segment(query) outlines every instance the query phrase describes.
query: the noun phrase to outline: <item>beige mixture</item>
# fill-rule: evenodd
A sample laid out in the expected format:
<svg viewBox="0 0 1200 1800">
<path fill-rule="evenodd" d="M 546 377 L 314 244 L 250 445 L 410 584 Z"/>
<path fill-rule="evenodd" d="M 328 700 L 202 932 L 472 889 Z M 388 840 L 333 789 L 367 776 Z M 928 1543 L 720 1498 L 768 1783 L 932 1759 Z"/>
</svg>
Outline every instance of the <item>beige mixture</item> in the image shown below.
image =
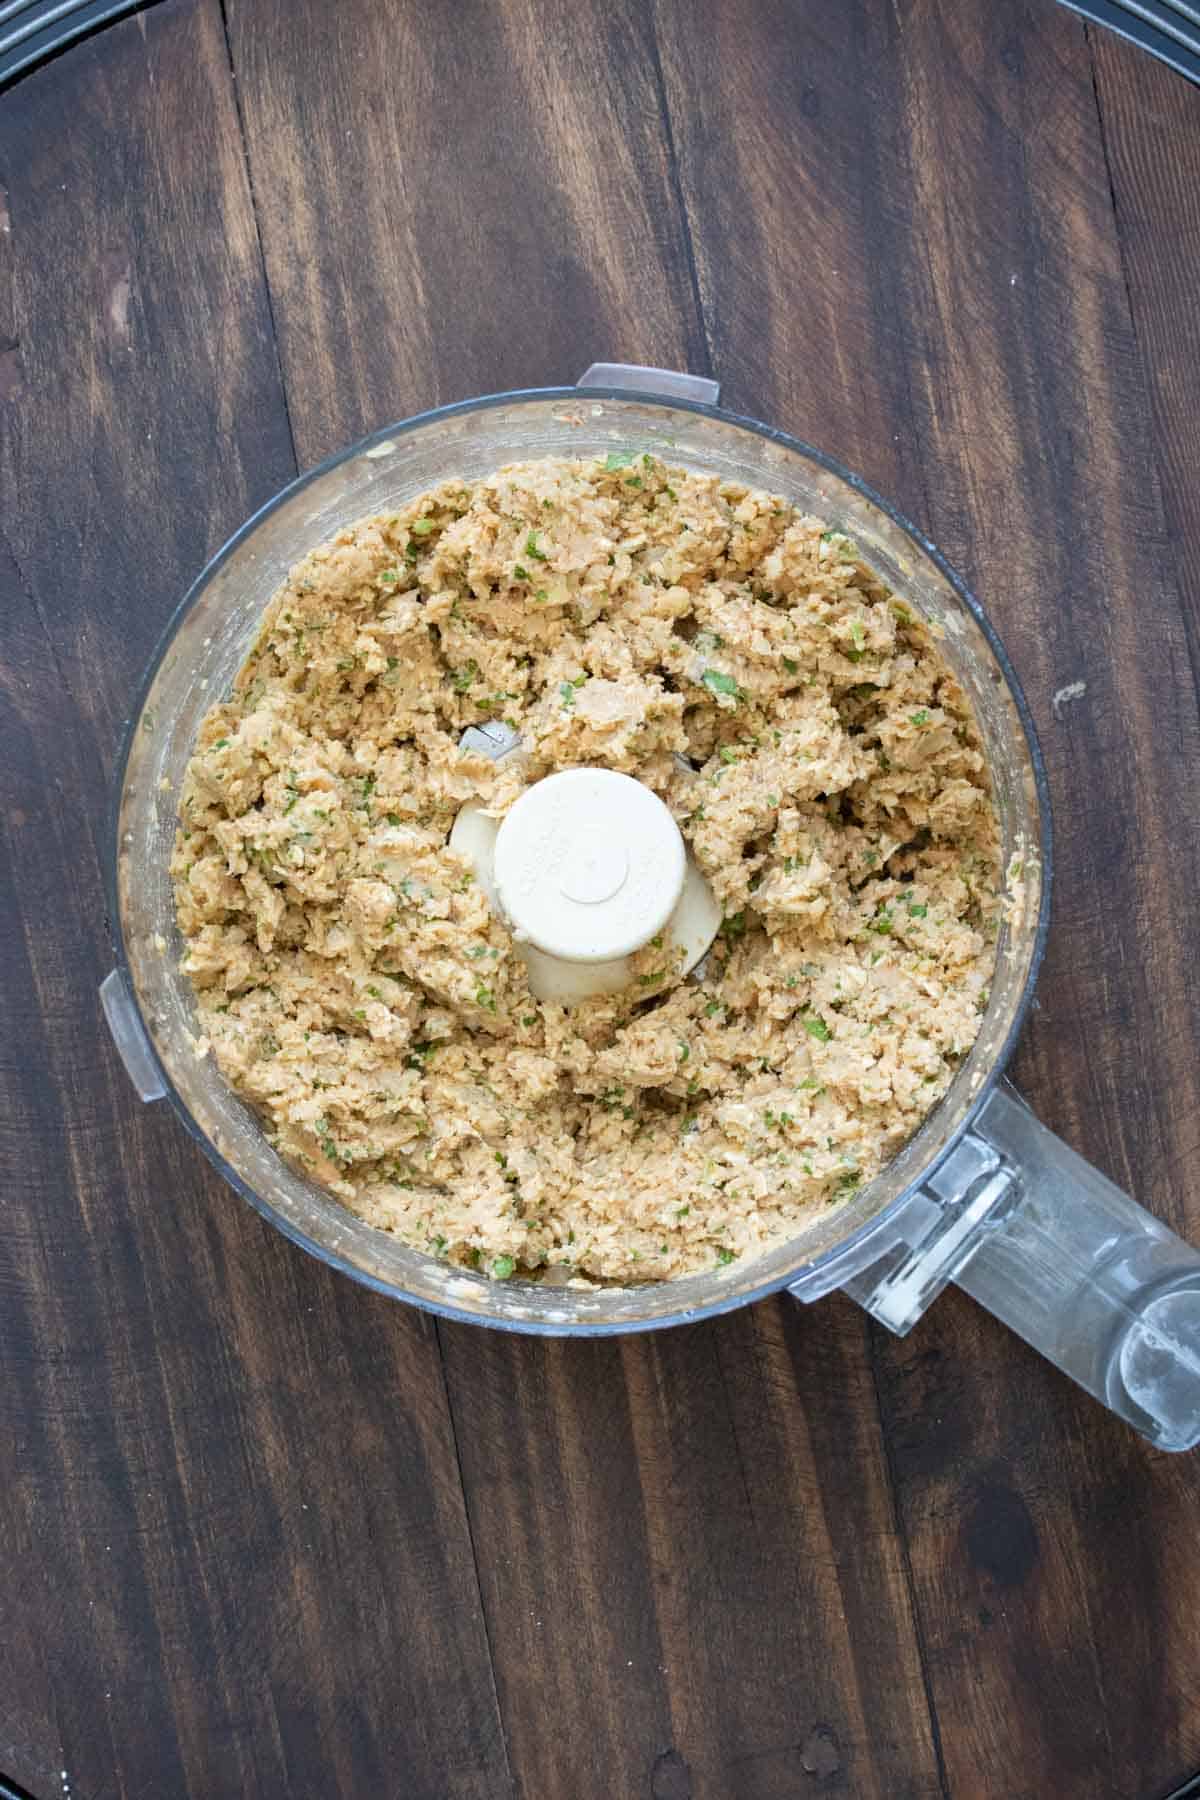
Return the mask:
<svg viewBox="0 0 1200 1800">
<path fill-rule="evenodd" d="M 472 485 L 452 481 L 389 515 L 362 520 L 304 558 L 273 602 L 231 698 L 207 716 L 185 781 L 173 877 L 202 1030 L 225 1077 L 263 1116 L 271 1142 L 367 1220 L 438 1256 L 504 1277 L 563 1265 L 571 1276 L 633 1281 L 676 1276 L 755 1255 L 845 1198 L 893 1155 L 944 1090 L 981 1024 L 999 915 L 998 836 L 978 735 L 964 697 L 926 630 L 871 572 L 846 536 L 764 494 L 623 452 L 597 460 L 516 464 Z M 501 816 L 528 782 L 569 765 L 601 765 L 635 775 L 665 800 L 724 908 L 725 925 L 698 978 L 681 979 L 654 943 L 637 954 L 630 989 L 567 1009 L 533 1000 L 511 937 L 446 839 L 459 807 L 480 800 Z M 517 726 L 528 754 L 499 766 L 459 746 L 464 728 L 492 717 Z"/>
</svg>

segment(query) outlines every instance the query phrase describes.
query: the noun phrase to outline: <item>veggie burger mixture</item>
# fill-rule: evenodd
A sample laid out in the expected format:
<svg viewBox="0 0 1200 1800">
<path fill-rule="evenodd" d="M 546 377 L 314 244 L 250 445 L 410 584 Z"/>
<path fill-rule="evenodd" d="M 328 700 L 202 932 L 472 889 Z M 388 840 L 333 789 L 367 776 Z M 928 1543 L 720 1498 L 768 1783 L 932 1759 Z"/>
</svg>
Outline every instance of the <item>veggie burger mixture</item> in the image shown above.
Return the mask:
<svg viewBox="0 0 1200 1800">
<path fill-rule="evenodd" d="M 355 1212 L 424 1251 L 500 1278 L 557 1269 L 554 1280 L 631 1282 L 689 1274 L 760 1253 L 851 1193 L 890 1159 L 946 1088 L 982 1021 L 1001 906 L 997 827 L 976 723 L 930 632 L 870 569 L 848 537 L 772 496 L 624 451 L 590 461 L 528 461 L 472 483 L 449 482 L 387 515 L 363 519 L 305 557 L 276 596 L 230 697 L 206 717 L 184 783 L 172 877 L 204 1050 L 263 1119 L 271 1142 Z M 633 775 L 664 800 L 724 911 L 720 934 L 701 967 L 685 978 L 658 938 L 633 955 L 628 988 L 567 1007 L 534 999 L 510 932 L 447 837 L 465 803 L 501 818 L 530 783 L 574 765 Z M 466 727 L 505 719 L 524 752 L 498 763 L 460 742 Z"/>
</svg>

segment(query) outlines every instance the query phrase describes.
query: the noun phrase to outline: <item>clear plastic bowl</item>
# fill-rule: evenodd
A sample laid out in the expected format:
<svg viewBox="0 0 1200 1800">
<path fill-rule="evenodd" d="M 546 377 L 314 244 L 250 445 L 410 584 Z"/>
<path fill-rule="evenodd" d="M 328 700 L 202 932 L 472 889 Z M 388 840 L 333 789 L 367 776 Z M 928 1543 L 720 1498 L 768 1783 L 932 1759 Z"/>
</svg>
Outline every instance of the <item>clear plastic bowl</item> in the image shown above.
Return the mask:
<svg viewBox="0 0 1200 1800">
<path fill-rule="evenodd" d="M 271 1222 L 307 1250 L 378 1290 L 441 1314 L 524 1332 L 593 1334 L 672 1325 L 721 1312 L 787 1286 L 809 1299 L 879 1261 L 895 1238 L 895 1223 L 983 1105 L 1012 1047 L 1032 990 L 1047 925 L 1049 852 L 1046 784 L 1028 713 L 1003 649 L 978 605 L 929 542 L 865 485 L 824 455 L 778 431 L 705 404 L 594 386 L 495 395 L 430 412 L 376 434 L 294 483 L 248 522 L 205 569 L 177 610 L 149 669 L 120 754 L 108 873 L 119 962 L 105 1001 L 146 1098 L 165 1090 L 186 1125 L 227 1180 Z M 1027 893 L 1018 922 L 1002 930 L 990 1000 L 979 1038 L 942 1101 L 891 1165 L 843 1207 L 820 1214 L 790 1241 L 758 1259 L 666 1283 L 582 1290 L 518 1280 L 496 1283 L 423 1254 L 355 1217 L 272 1151 L 255 1116 L 228 1088 L 211 1059 L 194 1054 L 194 999 L 181 967 L 169 868 L 181 782 L 203 715 L 226 693 L 255 636 L 261 613 L 288 570 L 307 551 L 362 515 L 392 508 L 449 477 L 476 478 L 518 458 L 599 455 L 623 446 L 647 447 L 673 462 L 775 492 L 849 532 L 886 583 L 943 633 L 943 652 L 974 707 L 991 769 L 1005 856 L 1025 856 Z"/>
</svg>

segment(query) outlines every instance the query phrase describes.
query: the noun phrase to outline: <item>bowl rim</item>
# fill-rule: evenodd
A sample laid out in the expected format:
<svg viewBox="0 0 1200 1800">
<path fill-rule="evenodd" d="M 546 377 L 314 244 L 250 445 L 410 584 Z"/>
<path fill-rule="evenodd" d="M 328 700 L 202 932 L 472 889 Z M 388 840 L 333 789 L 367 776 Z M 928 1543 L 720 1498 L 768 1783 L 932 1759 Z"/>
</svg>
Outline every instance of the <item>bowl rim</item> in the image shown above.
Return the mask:
<svg viewBox="0 0 1200 1800">
<path fill-rule="evenodd" d="M 307 1253 L 376 1292 L 454 1322 L 530 1336 L 572 1338 L 623 1335 L 696 1323 L 754 1304 L 864 1245 L 924 1187 L 961 1141 L 1003 1075 L 1031 1007 L 1049 933 L 1053 866 L 1053 825 L 1046 765 L 1028 702 L 1008 654 L 984 607 L 934 543 L 899 509 L 838 460 L 803 439 L 753 417 L 712 404 L 634 388 L 576 385 L 500 391 L 434 407 L 380 428 L 301 473 L 255 510 L 206 562 L 169 615 L 149 659 L 124 722 L 112 778 L 104 844 L 104 887 L 116 963 L 171 1108 L 222 1178 L 270 1224 Z M 130 971 L 119 894 L 120 822 L 130 756 L 147 699 L 184 619 L 221 568 L 275 511 L 338 467 L 395 439 L 442 420 L 527 402 L 578 401 L 583 398 L 637 403 L 700 415 L 749 432 L 817 464 L 882 513 L 932 563 L 974 619 L 997 662 L 1021 723 L 1037 802 L 1041 882 L 1038 914 L 1025 981 L 1006 1034 L 963 1117 L 932 1158 L 885 1207 L 828 1250 L 752 1287 L 646 1319 L 571 1322 L 475 1313 L 446 1301 L 425 1297 L 365 1270 L 290 1221 L 231 1167 L 201 1128 L 179 1094 L 154 1045 Z"/>
</svg>

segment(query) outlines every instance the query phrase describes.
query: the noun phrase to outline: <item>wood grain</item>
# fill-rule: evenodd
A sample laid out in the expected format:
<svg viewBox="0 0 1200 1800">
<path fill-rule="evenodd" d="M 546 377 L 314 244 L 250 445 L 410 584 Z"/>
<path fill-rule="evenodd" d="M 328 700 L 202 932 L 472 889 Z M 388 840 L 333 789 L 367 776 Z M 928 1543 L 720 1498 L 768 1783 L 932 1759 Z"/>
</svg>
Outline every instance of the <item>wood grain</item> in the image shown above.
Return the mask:
<svg viewBox="0 0 1200 1800">
<path fill-rule="evenodd" d="M 1197 752 L 1196 696 L 1154 467 L 1152 427 L 1126 298 L 1083 27 L 1053 8 L 906 5 L 888 12 L 835 7 L 704 9 L 699 20 L 664 11 L 664 69 L 715 364 L 734 403 L 788 425 L 847 459 L 913 511 L 975 584 L 1009 644 L 1044 737 L 1059 828 L 1056 934 L 1017 1072 L 1050 1121 L 1181 1229 L 1197 1232 L 1200 1210 L 1179 1179 L 1191 1162 L 1199 1094 L 1189 979 L 1199 943 L 1190 898 L 1200 826 L 1186 774 Z M 906 1344 L 878 1343 L 879 1383 L 949 1792 L 957 1795 L 1132 1794 L 1200 1757 L 1197 1733 L 1166 1670 L 1195 1666 L 1196 1618 L 1186 1586 L 1165 1592 L 1197 1493 L 1196 1467 L 1155 1458 L 968 1306 L 948 1299 Z M 1053 693 L 1083 679 L 1087 696 L 1057 716 Z M 686 101 L 697 91 L 715 95 L 702 117 Z"/>
<path fill-rule="evenodd" d="M 474 0 L 435 9 L 352 0 L 334 7 L 281 0 L 228 0 L 230 34 L 291 412 L 301 462 L 311 462 L 381 423 L 472 394 L 572 381 L 598 357 L 694 367 L 704 361 L 682 220 L 675 200 L 648 16 L 637 0 L 559 8 L 532 0 Z"/>
<path fill-rule="evenodd" d="M 1200 668 L 1200 497 L 1195 476 L 1200 463 L 1200 411 L 1196 403 L 1196 372 L 1200 365 L 1200 310 L 1196 306 L 1197 270 L 1200 259 L 1200 147 L 1200 96 L 1195 88 L 1107 32 L 1088 27 L 1088 38 L 1104 127 L 1104 148 L 1120 236 L 1122 266 L 1138 353 L 1138 368 L 1152 408 L 1154 458 L 1192 668 Z"/>
<path fill-rule="evenodd" d="M 19 86 L 0 112 L 0 176 L 5 192 L 3 331 L 14 344 L 0 443 L 5 519 L 3 689 L 4 952 L 2 1350 L 0 1405 L 7 1478 L 0 1490 L 4 1604 L 0 1648 L 0 1765 L 40 1796 L 74 1796 L 353 1795 L 386 1791 L 401 1768 L 413 1791 L 492 1799 L 509 1785 L 435 1335 L 428 1321 L 369 1296 L 292 1251 L 219 1183 L 163 1108 L 139 1110 L 100 1025 L 95 988 L 109 964 L 99 860 L 117 723 L 152 644 L 195 568 L 294 469 L 219 9 L 164 5 L 95 39 Z"/>
<path fill-rule="evenodd" d="M 723 1322 L 615 1344 L 529 1345 L 508 1338 L 479 1350 L 476 1332 L 443 1327 L 447 1366 L 499 1688 L 519 1790 L 537 1794 L 720 1794 L 743 1800 L 781 1800 L 817 1777 L 856 1795 L 921 1799 L 941 1793 L 908 1602 L 901 1547 L 895 1535 L 861 1319 L 841 1302 L 824 1315 L 801 1314 L 791 1302 Z M 537 1730 L 544 1716 L 573 1721 L 569 1732 Z"/>
<path fill-rule="evenodd" d="M 105 787 L 125 703 L 177 595 L 222 537 L 301 466 L 391 418 L 479 391 L 568 380 L 599 355 L 718 373 L 728 405 L 775 421 L 845 459 L 919 520 L 973 581 L 1007 640 L 1042 730 L 1058 818 L 1056 932 L 1017 1073 L 1052 1125 L 1191 1237 L 1200 1060 L 1189 984 L 1196 953 L 1200 517 L 1194 492 L 1200 94 L 1047 3 L 835 0 L 491 0 L 422 8 L 395 0 L 166 0 L 21 82 L 0 109 L 0 935 L 7 1003 L 0 1029 L 0 1435 L 12 1473 L 0 1490 L 0 1768 L 36 1795 L 103 1796 L 781 1800 L 831 1791 L 866 1800 L 1152 1800 L 1200 1764 L 1196 1458 L 1158 1458 L 954 1294 L 900 1344 L 837 1298 L 809 1311 L 782 1300 L 711 1324 L 623 1342 L 534 1343 L 432 1322 L 367 1293 L 288 1247 L 217 1181 L 170 1115 L 136 1106 L 101 1032 L 93 994 L 109 962 L 100 878 Z"/>
</svg>

